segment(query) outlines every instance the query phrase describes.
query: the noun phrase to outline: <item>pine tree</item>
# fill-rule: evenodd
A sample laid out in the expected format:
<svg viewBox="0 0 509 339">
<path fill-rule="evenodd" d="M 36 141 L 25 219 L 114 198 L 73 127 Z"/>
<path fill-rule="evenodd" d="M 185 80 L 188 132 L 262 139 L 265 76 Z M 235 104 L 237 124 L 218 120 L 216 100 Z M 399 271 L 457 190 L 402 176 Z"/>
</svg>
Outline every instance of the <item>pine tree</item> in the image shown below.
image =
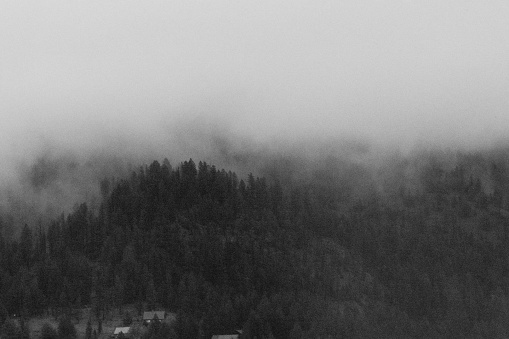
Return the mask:
<svg viewBox="0 0 509 339">
<path fill-rule="evenodd" d="M 129 311 L 126 311 L 123 318 L 123 325 L 125 326 L 129 326 L 131 325 L 133 320 L 131 315 Z"/>
<path fill-rule="evenodd" d="M 20 329 L 20 334 L 19 338 L 22 339 L 30 339 L 30 331 L 28 327 L 28 325 L 24 317 L 21 317 L 20 320 L 20 324 L 19 331 Z"/>
<path fill-rule="evenodd" d="M 122 313 L 122 307 L 124 300 L 124 285 L 119 276 L 115 276 L 114 295 L 116 305 L 118 308 L 119 315 L 120 314 Z"/>
<path fill-rule="evenodd" d="M 75 339 L 77 336 L 76 328 L 75 327 L 71 320 L 68 316 L 65 316 L 60 319 L 58 327 L 58 335 L 59 339 Z"/>
<path fill-rule="evenodd" d="M 298 322 L 296 322 L 291 330 L 289 335 L 289 339 L 302 339 L 303 337 L 303 332 Z"/>
<path fill-rule="evenodd" d="M 90 318 L 87 322 L 86 333 L 85 338 L 87 339 L 91 339 L 92 337 L 92 328 Z"/>
<path fill-rule="evenodd" d="M 58 339 L 58 334 L 54 327 L 47 323 L 45 323 L 42 328 L 41 331 L 41 339 Z"/>
<path fill-rule="evenodd" d="M 2 327 L 0 331 L 1 337 L 7 339 L 18 339 L 20 334 L 20 331 L 15 321 L 11 319 L 7 319 L 2 326 Z"/>
<path fill-rule="evenodd" d="M 154 282 L 152 277 L 150 277 L 147 287 L 146 295 L 147 303 L 147 308 L 150 310 L 154 310 L 156 305 L 156 293 L 154 285 Z"/>
<path fill-rule="evenodd" d="M 32 252 L 33 246 L 32 232 L 28 225 L 26 224 L 25 224 L 22 230 L 21 236 L 20 239 L 20 251 L 21 259 L 23 263 L 27 268 L 31 267 Z"/>
<path fill-rule="evenodd" d="M 8 313 L 6 309 L 1 300 L 0 301 L 0 327 L 2 326 L 4 322 L 7 318 L 8 317 Z"/>
</svg>

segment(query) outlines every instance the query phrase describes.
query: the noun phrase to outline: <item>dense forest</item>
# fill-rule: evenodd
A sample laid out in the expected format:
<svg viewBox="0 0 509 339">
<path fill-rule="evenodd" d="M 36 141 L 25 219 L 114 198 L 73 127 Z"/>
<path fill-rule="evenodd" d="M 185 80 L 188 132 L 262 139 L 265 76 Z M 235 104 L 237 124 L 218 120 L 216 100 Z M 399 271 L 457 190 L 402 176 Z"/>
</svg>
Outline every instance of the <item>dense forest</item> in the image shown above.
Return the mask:
<svg viewBox="0 0 509 339">
<path fill-rule="evenodd" d="M 94 209 L 82 201 L 73 210 L 48 224 L 24 225 L 18 237 L 3 236 L 9 218 L 5 212 L 0 221 L 0 326 L 16 314 L 23 319 L 42 314 L 63 315 L 86 306 L 91 307 L 98 320 L 109 310 L 135 303 L 140 311 L 161 308 L 175 312 L 178 316 L 170 336 L 177 338 L 205 338 L 242 329 L 244 338 L 493 338 L 509 336 L 509 166 L 507 153 L 453 153 L 424 152 L 417 157 L 397 157 L 374 169 L 360 163 L 329 157 L 317 165 L 304 169 L 297 167 L 309 165 L 281 158 L 274 164 L 241 178 L 234 173 L 203 162 L 186 161 L 174 166 L 167 160 L 142 166 L 128 177 L 106 178 L 99 183 L 102 196 L 101 207 Z"/>
</svg>

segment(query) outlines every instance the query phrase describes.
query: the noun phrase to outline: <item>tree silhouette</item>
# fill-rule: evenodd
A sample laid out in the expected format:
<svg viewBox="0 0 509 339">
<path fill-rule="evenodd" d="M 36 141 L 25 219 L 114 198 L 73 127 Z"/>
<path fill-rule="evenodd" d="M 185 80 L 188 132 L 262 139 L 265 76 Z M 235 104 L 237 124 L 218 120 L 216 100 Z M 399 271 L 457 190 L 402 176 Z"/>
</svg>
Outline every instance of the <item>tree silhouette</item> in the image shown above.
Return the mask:
<svg viewBox="0 0 509 339">
<path fill-rule="evenodd" d="M 60 319 L 58 326 L 58 337 L 61 339 L 73 339 L 77 337 L 77 334 L 76 329 L 70 318 L 66 316 Z"/>
</svg>

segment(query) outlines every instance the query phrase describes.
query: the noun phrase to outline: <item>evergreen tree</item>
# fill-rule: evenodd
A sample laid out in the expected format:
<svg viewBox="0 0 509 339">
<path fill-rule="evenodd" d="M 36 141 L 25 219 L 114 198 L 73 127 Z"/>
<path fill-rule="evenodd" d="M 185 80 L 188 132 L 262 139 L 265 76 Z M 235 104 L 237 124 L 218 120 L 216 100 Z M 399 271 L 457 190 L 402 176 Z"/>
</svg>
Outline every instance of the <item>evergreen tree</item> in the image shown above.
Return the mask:
<svg viewBox="0 0 509 339">
<path fill-rule="evenodd" d="M 125 326 L 129 326 L 131 325 L 133 320 L 131 315 L 129 311 L 127 311 L 124 313 L 123 324 Z"/>
<path fill-rule="evenodd" d="M 300 339 L 304 338 L 304 335 L 302 330 L 298 322 L 296 323 L 295 323 L 289 335 L 289 339 Z"/>
<path fill-rule="evenodd" d="M 21 260 L 26 267 L 29 268 L 31 267 L 33 251 L 33 243 L 32 232 L 28 225 L 26 224 L 25 224 L 22 230 L 20 240 L 20 252 Z"/>
<path fill-rule="evenodd" d="M 119 315 L 120 314 L 122 313 L 122 306 L 124 302 L 124 285 L 119 276 L 115 276 L 114 295 L 116 305 L 118 308 Z"/>
<path fill-rule="evenodd" d="M 147 304 L 147 308 L 150 310 L 154 310 L 156 305 L 156 293 L 154 285 L 154 282 L 152 278 L 150 278 L 148 282 L 146 294 Z"/>
<path fill-rule="evenodd" d="M 30 339 L 30 332 L 27 321 L 26 321 L 24 317 L 21 317 L 19 323 L 19 332 L 20 330 L 19 338 L 22 339 Z"/>
<path fill-rule="evenodd" d="M 0 299 L 0 328 L 8 317 L 8 313 L 7 310 L 1 301 Z"/>
<path fill-rule="evenodd" d="M 65 316 L 60 319 L 58 326 L 58 335 L 59 339 L 75 339 L 77 336 L 76 328 L 75 327 L 71 320 L 68 316 Z"/>
<path fill-rule="evenodd" d="M 20 330 L 17 325 L 15 321 L 11 319 L 7 319 L 2 326 L 0 333 L 1 333 L 2 338 L 9 339 L 18 339 L 20 336 Z"/>
<path fill-rule="evenodd" d="M 87 339 L 91 339 L 92 337 L 92 328 L 90 318 L 87 322 L 86 332 L 85 337 Z"/>
<path fill-rule="evenodd" d="M 46 323 L 42 326 L 41 331 L 41 339 L 58 339 L 58 334 L 54 327 L 47 323 Z"/>
</svg>

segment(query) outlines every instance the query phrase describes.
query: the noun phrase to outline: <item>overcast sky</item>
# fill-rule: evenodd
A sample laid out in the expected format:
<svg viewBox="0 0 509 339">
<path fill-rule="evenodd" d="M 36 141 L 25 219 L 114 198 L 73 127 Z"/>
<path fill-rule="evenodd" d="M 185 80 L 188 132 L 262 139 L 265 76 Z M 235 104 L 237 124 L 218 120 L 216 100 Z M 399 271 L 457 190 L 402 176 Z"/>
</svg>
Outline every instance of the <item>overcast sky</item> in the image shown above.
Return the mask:
<svg viewBox="0 0 509 339">
<path fill-rule="evenodd" d="M 509 133 L 509 1 L 429 0 L 425 1 L 303 0 L 279 1 L 210 0 L 152 1 L 76 0 L 46 1 L 2 0 L 0 7 L 0 113 L 3 156 L 22 155 L 47 140 L 69 146 L 110 143 L 132 135 L 135 139 L 149 141 L 167 133 L 183 121 L 206 125 L 219 121 L 235 132 L 262 139 L 276 135 L 294 137 L 321 135 L 340 135 L 368 137 L 379 143 L 394 142 L 440 141 L 466 144 L 491 142 Z"/>
</svg>

